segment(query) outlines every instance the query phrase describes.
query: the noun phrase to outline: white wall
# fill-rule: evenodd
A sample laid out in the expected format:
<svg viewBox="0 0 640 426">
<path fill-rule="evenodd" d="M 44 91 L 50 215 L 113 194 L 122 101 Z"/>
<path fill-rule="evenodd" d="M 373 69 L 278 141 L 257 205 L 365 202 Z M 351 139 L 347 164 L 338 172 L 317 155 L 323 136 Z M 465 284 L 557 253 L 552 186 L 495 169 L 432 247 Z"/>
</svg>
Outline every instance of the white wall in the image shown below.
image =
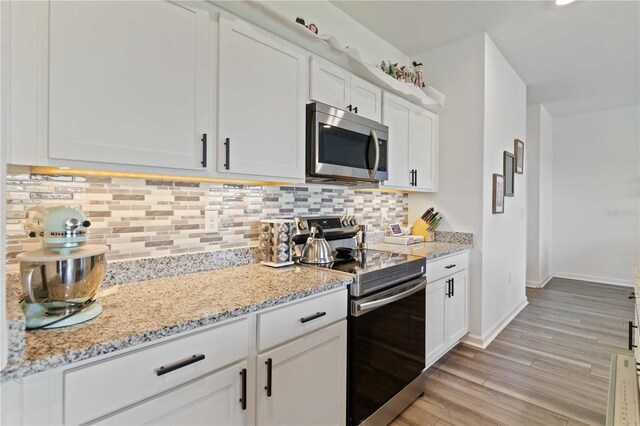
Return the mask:
<svg viewBox="0 0 640 426">
<path fill-rule="evenodd" d="M 409 194 L 409 220 L 419 217 L 429 207 L 434 206 L 445 218 L 438 229 L 474 233 L 475 247 L 471 252 L 470 265 L 471 284 L 470 289 L 470 324 L 472 333 L 481 334 L 482 288 L 481 284 L 482 264 L 482 158 L 483 154 L 484 60 L 484 35 L 480 34 L 424 53 L 417 56 L 416 60 L 423 62 L 425 66 L 424 76 L 436 87 L 447 95 L 447 106 L 439 116 L 438 177 L 439 192 L 432 194 Z"/>
<path fill-rule="evenodd" d="M 495 333 L 500 331 L 505 321 L 526 304 L 525 288 L 526 284 L 526 184 L 527 174 L 514 174 L 514 197 L 505 197 L 504 214 L 492 214 L 492 174 L 503 172 L 503 151 L 514 152 L 514 139 L 526 140 L 526 85 L 507 61 L 489 37 L 485 35 L 485 103 L 483 195 L 483 267 L 482 274 L 483 292 L 482 331 L 481 338 L 483 342 L 490 340 Z M 525 170 L 527 169 L 525 155 Z"/>
<path fill-rule="evenodd" d="M 632 265 L 640 265 L 640 226 L 639 222 L 640 176 L 640 111 L 637 106 L 554 118 L 553 149 L 553 268 L 555 276 L 625 285 L 632 285 Z"/>
<path fill-rule="evenodd" d="M 527 106 L 527 129 L 525 143 L 525 148 L 527 184 L 527 286 L 536 287 L 542 287 L 552 276 L 551 258 L 552 248 L 552 199 L 552 145 L 553 119 L 544 106 L 539 104 Z"/>
<path fill-rule="evenodd" d="M 409 194 L 409 218 L 418 217 L 426 208 L 433 206 L 443 213 L 444 219 L 441 229 L 474 233 L 475 245 L 471 252 L 470 287 L 470 333 L 466 340 L 472 344 L 485 346 L 518 309 L 522 308 L 525 302 L 526 236 L 525 208 L 526 196 L 526 175 L 516 175 L 516 197 L 506 200 L 505 214 L 495 215 L 491 214 L 492 173 L 502 173 L 502 154 L 504 150 L 513 151 L 514 138 L 525 139 L 526 125 L 526 87 L 487 35 L 479 34 L 416 56 L 425 66 L 425 77 L 447 96 L 447 106 L 441 114 L 439 120 L 439 192 L 435 194 Z"/>
</svg>

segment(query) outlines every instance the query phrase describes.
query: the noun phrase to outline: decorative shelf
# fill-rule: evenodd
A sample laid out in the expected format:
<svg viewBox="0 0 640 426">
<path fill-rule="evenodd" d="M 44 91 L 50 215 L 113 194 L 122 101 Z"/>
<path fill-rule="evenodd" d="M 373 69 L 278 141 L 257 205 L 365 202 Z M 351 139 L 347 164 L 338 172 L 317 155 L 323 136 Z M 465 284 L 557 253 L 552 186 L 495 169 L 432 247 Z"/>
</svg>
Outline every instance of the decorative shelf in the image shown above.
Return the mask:
<svg viewBox="0 0 640 426">
<path fill-rule="evenodd" d="M 402 97 L 435 113 L 440 113 L 444 108 L 446 96 L 431 86 L 421 89 L 412 84 L 397 80 L 384 72 L 376 66 L 367 64 L 357 49 L 343 45 L 337 37 L 325 34 L 317 35 L 306 28 L 271 8 L 266 2 L 251 0 L 242 3 L 246 4 L 262 17 L 267 17 L 274 25 L 266 25 L 267 29 L 290 40 L 295 36 L 295 43 L 317 55 L 337 64 L 390 92 Z"/>
</svg>

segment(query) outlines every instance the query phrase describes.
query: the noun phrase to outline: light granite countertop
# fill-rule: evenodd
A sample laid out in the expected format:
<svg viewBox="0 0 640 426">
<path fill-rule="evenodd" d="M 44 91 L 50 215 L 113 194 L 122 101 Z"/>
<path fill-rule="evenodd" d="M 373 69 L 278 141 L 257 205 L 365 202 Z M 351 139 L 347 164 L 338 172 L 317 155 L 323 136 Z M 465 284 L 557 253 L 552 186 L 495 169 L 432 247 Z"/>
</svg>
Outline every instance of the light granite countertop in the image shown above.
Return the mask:
<svg viewBox="0 0 640 426">
<path fill-rule="evenodd" d="M 385 243 L 369 244 L 368 248 L 376 250 L 419 256 L 425 257 L 428 261 L 432 260 L 469 249 L 473 247 L 473 244 L 468 242 L 461 243 L 453 242 L 448 242 L 434 241 L 408 245 L 402 245 Z"/>
<path fill-rule="evenodd" d="M 48 330 L 36 330 L 25 332 L 23 360 L 7 365 L 0 376 L 3 382 L 109 353 L 267 308 L 328 290 L 344 287 L 353 282 L 351 277 L 329 271 L 298 266 L 276 269 L 257 264 L 161 278 L 147 281 L 111 286 L 106 294 L 97 298 L 104 308 L 104 312 L 93 320 L 70 327 Z"/>
</svg>

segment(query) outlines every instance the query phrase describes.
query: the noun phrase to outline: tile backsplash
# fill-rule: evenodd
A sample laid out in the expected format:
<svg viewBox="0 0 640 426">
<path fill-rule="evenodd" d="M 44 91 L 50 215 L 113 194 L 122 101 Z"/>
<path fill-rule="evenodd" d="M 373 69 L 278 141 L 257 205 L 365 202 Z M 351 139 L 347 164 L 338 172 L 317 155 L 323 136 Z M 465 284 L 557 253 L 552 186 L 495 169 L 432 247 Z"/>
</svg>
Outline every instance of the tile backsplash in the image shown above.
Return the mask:
<svg viewBox="0 0 640 426">
<path fill-rule="evenodd" d="M 140 258 L 253 246 L 257 244 L 259 220 L 265 218 L 300 215 L 340 215 L 347 209 L 353 209 L 358 220 L 380 231 L 387 222 L 406 223 L 408 212 L 408 196 L 402 193 L 307 186 L 271 186 L 249 185 L 84 176 L 50 175 L 31 173 L 28 168 L 9 167 L 7 179 L 7 255 L 9 264 L 16 263 L 15 255 L 23 251 L 39 248 L 39 240 L 27 237 L 26 227 L 29 209 L 54 205 L 68 205 L 78 208 L 87 214 L 92 223 L 89 232 L 90 243 L 110 245 L 109 260 Z M 219 233 L 204 234 L 204 209 L 217 211 L 219 215 Z"/>
</svg>

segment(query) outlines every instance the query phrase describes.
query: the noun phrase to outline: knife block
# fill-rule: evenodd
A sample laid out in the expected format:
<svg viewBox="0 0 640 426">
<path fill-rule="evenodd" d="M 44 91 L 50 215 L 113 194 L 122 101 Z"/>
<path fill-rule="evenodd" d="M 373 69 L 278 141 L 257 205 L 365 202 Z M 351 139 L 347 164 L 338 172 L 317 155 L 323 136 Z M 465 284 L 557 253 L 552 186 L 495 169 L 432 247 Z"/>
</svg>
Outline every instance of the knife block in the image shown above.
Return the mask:
<svg viewBox="0 0 640 426">
<path fill-rule="evenodd" d="M 424 241 L 427 242 L 434 241 L 435 237 L 435 231 L 429 231 L 426 222 L 420 218 L 419 218 L 414 222 L 411 233 L 413 235 L 418 235 L 424 237 Z"/>
</svg>

